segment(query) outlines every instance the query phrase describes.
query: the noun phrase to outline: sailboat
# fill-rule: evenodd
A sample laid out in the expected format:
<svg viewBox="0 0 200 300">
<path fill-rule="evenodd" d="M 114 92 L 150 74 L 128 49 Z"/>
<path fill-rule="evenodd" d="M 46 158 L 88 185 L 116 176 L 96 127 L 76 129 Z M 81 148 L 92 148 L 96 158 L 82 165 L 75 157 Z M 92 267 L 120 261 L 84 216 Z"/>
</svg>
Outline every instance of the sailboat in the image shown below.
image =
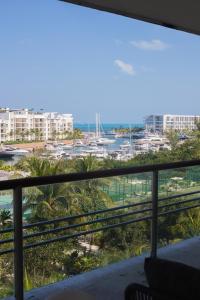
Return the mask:
<svg viewBox="0 0 200 300">
<path fill-rule="evenodd" d="M 115 143 L 115 140 L 103 137 L 102 138 L 101 127 L 100 114 L 98 113 L 96 113 L 96 133 L 94 141 L 97 145 L 102 145 L 100 146 L 112 144 Z"/>
</svg>

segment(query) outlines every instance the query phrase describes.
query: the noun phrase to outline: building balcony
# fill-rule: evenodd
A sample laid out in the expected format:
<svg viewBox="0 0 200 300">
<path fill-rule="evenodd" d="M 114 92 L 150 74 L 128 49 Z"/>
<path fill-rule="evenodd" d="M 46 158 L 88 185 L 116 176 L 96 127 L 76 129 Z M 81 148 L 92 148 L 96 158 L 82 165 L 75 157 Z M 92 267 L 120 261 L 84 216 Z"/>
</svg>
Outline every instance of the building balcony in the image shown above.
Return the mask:
<svg viewBox="0 0 200 300">
<path fill-rule="evenodd" d="M 24 298 L 27 300 L 60 300 L 64 299 L 87 300 L 110 300 L 114 299 L 119 300 L 124 300 L 124 292 L 127 285 L 133 283 L 133 282 L 145 285 L 147 284 L 144 272 L 144 258 L 150 254 L 143 254 L 143 255 L 125 260 L 118 263 L 111 264 L 111 265 L 78 275 L 63 281 L 36 289 L 26 293 Z M 158 249 L 158 257 L 183 263 L 196 268 L 200 268 L 200 259 L 198 259 L 200 250 L 200 237 L 195 237 L 169 246 Z M 15 300 L 15 297 L 9 297 L 5 300 Z"/>
<path fill-rule="evenodd" d="M 131 282 L 144 282 L 143 262 L 145 256 L 160 256 L 184 262 L 190 265 L 200 266 L 196 254 L 200 249 L 199 237 L 189 239 L 192 235 L 197 235 L 200 230 L 192 215 L 188 215 L 188 222 L 183 223 L 180 217 L 189 214 L 189 212 L 198 213 L 200 205 L 199 170 L 200 160 L 134 167 L 128 168 L 102 170 L 84 173 L 78 173 L 41 177 L 17 179 L 0 182 L 0 190 L 5 191 L 9 190 L 13 191 L 13 222 L 12 226 L 1 227 L 0 254 L 4 259 L 4 263 L 10 256 L 14 256 L 14 274 L 10 274 L 10 277 L 14 276 L 15 300 L 32 299 L 59 299 L 58 292 L 64 292 L 66 297 L 74 299 L 76 294 L 79 299 L 104 299 L 123 299 L 124 288 Z M 120 257 L 116 255 L 116 261 L 124 260 L 118 263 L 101 268 L 101 261 L 96 262 L 96 270 L 72 277 L 63 281 L 25 293 L 24 289 L 29 290 L 35 287 L 26 283 L 32 280 L 27 277 L 27 269 L 34 269 L 34 263 L 42 256 L 41 263 L 45 265 L 45 255 L 65 255 L 65 264 L 54 267 L 60 270 L 57 275 L 63 274 L 64 278 L 76 274 L 74 267 L 68 276 L 64 275 L 68 270 L 75 254 L 75 263 L 79 258 L 76 252 L 84 254 L 79 266 L 85 262 L 85 253 L 95 259 L 104 248 L 106 243 L 109 256 L 107 263 L 104 261 L 103 265 L 114 261 L 111 253 L 122 253 Z M 30 199 L 37 193 L 34 187 L 43 187 L 45 201 L 48 196 L 49 186 L 52 194 L 54 184 L 56 189 L 66 183 L 63 190 L 70 188 L 66 196 L 59 197 L 58 201 L 67 205 L 67 214 L 59 215 L 32 221 L 23 214 L 26 201 L 32 187 L 34 192 Z M 83 204 L 84 190 L 90 188 L 93 181 L 95 188 L 98 180 L 106 180 L 110 184 L 100 185 L 91 198 L 96 203 L 99 193 L 103 192 L 110 196 L 113 202 L 96 210 L 92 209 L 78 213 L 76 209 Z M 173 225 L 173 233 L 187 227 L 187 234 L 182 236 L 182 241 L 173 246 L 169 244 L 180 241 L 180 235 L 177 239 L 170 240 L 169 225 Z M 71 210 L 70 201 L 79 201 L 75 210 Z M 120 250 L 122 245 L 129 245 L 129 250 Z M 125 244 L 121 245 L 121 240 L 125 233 Z M 83 190 L 79 194 L 79 189 L 85 183 Z M 46 269 L 52 267 L 53 259 Z M 38 285 L 42 286 L 46 284 L 44 280 Z M 98 246 L 92 242 L 96 233 L 95 239 Z M 140 237 L 145 233 L 145 239 Z M 117 252 L 112 252 L 114 246 Z M 56 250 L 54 245 L 59 245 Z M 56 298 L 52 298 L 54 293 Z M 171 183 L 169 187 L 169 178 Z"/>
</svg>

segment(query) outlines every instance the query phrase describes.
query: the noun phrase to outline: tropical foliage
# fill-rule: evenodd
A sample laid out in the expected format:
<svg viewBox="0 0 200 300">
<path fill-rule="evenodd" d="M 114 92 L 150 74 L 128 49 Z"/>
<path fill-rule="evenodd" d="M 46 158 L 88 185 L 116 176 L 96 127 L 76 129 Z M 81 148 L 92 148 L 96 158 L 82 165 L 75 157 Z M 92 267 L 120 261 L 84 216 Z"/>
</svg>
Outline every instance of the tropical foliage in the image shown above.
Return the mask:
<svg viewBox="0 0 200 300">
<path fill-rule="evenodd" d="M 126 180 L 129 185 L 129 178 L 107 179 L 103 178 L 70 183 L 55 184 L 24 189 L 23 194 L 23 200 L 24 222 L 32 224 L 39 221 L 49 221 L 56 218 L 76 216 L 67 221 L 63 220 L 49 224 L 38 225 L 24 231 L 27 235 L 46 230 L 46 234 L 42 236 L 33 236 L 24 242 L 33 243 L 38 242 L 95 228 L 96 233 L 91 233 L 84 236 L 65 240 L 30 249 L 25 251 L 24 285 L 26 290 L 63 279 L 98 267 L 149 251 L 150 247 L 150 221 L 144 221 L 100 231 L 101 227 L 132 221 L 133 215 L 122 217 L 117 216 L 122 212 L 129 213 L 130 209 L 126 208 L 118 211 L 106 213 L 105 209 L 123 205 L 122 199 L 113 199 L 108 191 L 113 186 L 117 186 Z M 31 176 L 43 176 L 74 172 L 87 172 L 100 169 L 121 167 L 122 163 L 111 159 L 100 161 L 91 156 L 81 159 L 76 159 L 69 161 L 54 161 L 43 159 L 34 156 L 23 159 L 14 167 L 18 170 L 25 171 Z M 159 220 L 159 242 L 161 246 L 200 234 L 200 208 L 195 208 L 185 212 L 163 216 Z M 151 152 L 147 154 L 138 156 L 123 164 L 126 167 L 136 165 L 200 158 L 200 135 L 194 133 L 193 138 L 181 144 L 177 143 L 177 137 L 175 133 L 169 133 L 168 138 L 171 144 L 171 150 L 165 150 L 155 153 Z M 182 194 L 186 190 L 192 191 L 199 186 L 200 176 L 199 168 L 194 168 L 190 170 L 173 170 L 161 174 L 159 186 L 160 196 L 172 195 L 177 191 Z M 2 297 L 12 292 L 13 276 L 13 262 L 10 254 L 0 258 L 0 296 Z M 0 228 L 3 229 L 12 226 L 12 215 L 10 210 L 2 209 L 0 213 Z M 144 196 L 148 198 L 151 194 L 147 189 L 144 195 L 133 192 L 130 196 L 125 195 L 125 204 L 135 203 L 144 200 Z M 137 182 L 151 179 L 150 175 L 138 174 L 133 178 Z M 11 237 L 9 232 L 2 235 L 2 240 Z M 165 204 L 173 204 L 170 209 L 178 207 L 178 205 L 169 201 Z M 83 215 L 94 211 L 98 211 L 98 215 Z M 55 234 L 47 232 L 52 229 L 57 230 Z M 96 222 L 100 218 L 104 218 L 104 222 Z M 76 223 L 81 223 L 81 226 L 76 228 Z M 149 208 L 143 204 L 142 208 Z M 142 215 L 137 214 L 137 219 Z M 3 249 L 8 246 L 3 244 Z M 185 200 L 184 196 L 179 200 Z M 77 218 L 77 214 L 83 217 Z M 62 226 L 62 230 L 57 229 Z M 190 171 L 190 178 L 188 173 Z"/>
</svg>

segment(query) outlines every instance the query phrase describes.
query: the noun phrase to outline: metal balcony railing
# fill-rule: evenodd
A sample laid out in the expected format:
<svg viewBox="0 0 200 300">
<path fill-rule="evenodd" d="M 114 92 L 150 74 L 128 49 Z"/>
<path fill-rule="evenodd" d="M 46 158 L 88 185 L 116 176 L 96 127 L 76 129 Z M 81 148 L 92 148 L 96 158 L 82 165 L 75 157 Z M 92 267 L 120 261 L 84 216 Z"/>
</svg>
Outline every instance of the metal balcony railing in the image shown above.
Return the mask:
<svg viewBox="0 0 200 300">
<path fill-rule="evenodd" d="M 151 220 L 151 256 L 156 257 L 157 253 L 158 243 L 157 239 L 158 233 L 158 218 L 170 214 L 198 207 L 200 206 L 200 190 L 196 190 L 185 193 L 167 196 L 163 198 L 159 198 L 158 188 L 159 186 L 159 173 L 160 171 L 184 168 L 200 165 L 200 160 L 194 160 L 192 161 L 178 162 L 163 164 L 150 165 L 117 169 L 100 170 L 86 173 L 75 173 L 51 176 L 26 178 L 3 181 L 0 182 L 0 191 L 7 190 L 13 190 L 13 227 L 0 230 L 0 234 L 13 232 L 15 237 L 0 240 L 0 246 L 7 244 L 9 247 L 0 251 L 0 255 L 14 253 L 14 266 L 15 296 L 16 300 L 24 300 L 23 275 L 23 258 L 24 250 L 36 247 L 70 239 L 90 234 L 101 231 L 105 231 L 109 229 L 147 220 Z M 152 173 L 152 181 L 151 198 L 141 202 L 128 204 L 86 213 L 82 214 L 69 216 L 35 223 L 23 224 L 23 198 L 22 196 L 23 188 L 59 183 L 74 182 L 86 180 L 135 174 L 141 173 Z M 28 230 L 34 228 L 38 228 L 42 225 L 57 225 L 50 229 L 46 229 L 39 231 L 29 233 Z M 96 224 L 100 227 L 82 230 L 84 226 L 88 225 Z M 29 238 L 43 237 L 42 241 L 29 242 Z M 78 222 L 81 218 L 93 216 L 92 220 Z M 122 217 L 132 216 L 132 218 L 122 222 Z M 56 235 L 49 239 L 44 237 L 49 234 Z M 118 220 L 118 222 L 108 224 L 112 220 Z M 172 203 L 165 201 L 178 199 L 176 202 L 172 201 Z M 71 233 L 72 229 L 76 229 L 76 232 Z M 11 242 L 14 248 L 9 248 Z M 110 212 L 115 213 L 110 216 Z M 62 222 L 62 227 L 58 224 Z M 67 224 L 64 227 L 63 222 Z"/>
</svg>

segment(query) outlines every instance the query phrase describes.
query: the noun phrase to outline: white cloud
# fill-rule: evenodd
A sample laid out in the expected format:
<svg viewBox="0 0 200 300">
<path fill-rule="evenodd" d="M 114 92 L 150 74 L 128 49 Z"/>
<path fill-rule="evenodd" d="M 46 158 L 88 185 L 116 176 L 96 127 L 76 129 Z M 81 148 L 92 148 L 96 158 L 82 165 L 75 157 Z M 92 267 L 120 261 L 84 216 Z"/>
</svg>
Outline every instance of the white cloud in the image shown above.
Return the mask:
<svg viewBox="0 0 200 300">
<path fill-rule="evenodd" d="M 167 49 L 169 46 L 169 45 L 165 43 L 158 39 L 154 39 L 150 41 L 141 40 L 139 41 L 131 41 L 130 43 L 135 47 L 143 50 L 147 50 L 160 51 Z"/>
<path fill-rule="evenodd" d="M 115 65 L 123 72 L 131 76 L 135 75 L 136 73 L 132 65 L 124 62 L 125 61 L 119 60 L 121 59 L 116 59 L 114 62 Z"/>
</svg>

